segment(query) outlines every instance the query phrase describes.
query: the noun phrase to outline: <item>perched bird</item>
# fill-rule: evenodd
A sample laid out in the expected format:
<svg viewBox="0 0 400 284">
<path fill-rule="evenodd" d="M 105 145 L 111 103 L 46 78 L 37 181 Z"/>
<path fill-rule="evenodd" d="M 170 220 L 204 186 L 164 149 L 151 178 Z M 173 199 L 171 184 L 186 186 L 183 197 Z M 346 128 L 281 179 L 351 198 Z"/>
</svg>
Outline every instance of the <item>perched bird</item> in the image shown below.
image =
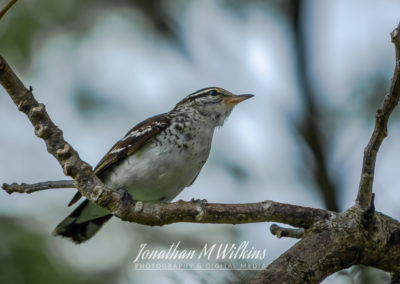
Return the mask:
<svg viewBox="0 0 400 284">
<path fill-rule="evenodd" d="M 172 200 L 186 187 L 190 186 L 195 180 L 209 155 L 213 134 L 216 127 L 222 125 L 231 112 L 235 105 L 254 96 L 249 94 L 241 95 L 235 95 L 224 89 L 215 87 L 202 89 L 189 95 L 182 100 L 169 112 L 152 117 L 136 125 L 120 140 L 112 147 L 95 168 L 94 172 L 107 186 L 116 190 L 125 190 L 131 195 L 133 199 L 148 202 L 167 202 Z M 86 199 L 68 216 L 55 228 L 53 234 L 68 238 L 77 243 L 81 243 L 91 238 L 111 216 L 110 212 L 91 202 Z M 68 205 L 75 203 L 81 196 L 79 191 Z"/>
</svg>

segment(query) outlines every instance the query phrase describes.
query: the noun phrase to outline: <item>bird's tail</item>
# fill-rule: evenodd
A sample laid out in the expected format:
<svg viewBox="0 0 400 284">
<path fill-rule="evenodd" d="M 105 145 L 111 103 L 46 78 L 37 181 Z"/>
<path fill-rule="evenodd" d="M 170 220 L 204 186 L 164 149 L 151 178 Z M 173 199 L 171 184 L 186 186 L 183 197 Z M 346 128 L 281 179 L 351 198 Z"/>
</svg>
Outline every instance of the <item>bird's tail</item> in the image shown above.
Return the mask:
<svg viewBox="0 0 400 284">
<path fill-rule="evenodd" d="M 53 235 L 57 236 L 61 236 L 70 239 L 76 243 L 81 243 L 93 237 L 102 226 L 106 222 L 112 217 L 112 214 L 107 214 L 96 218 L 90 219 L 84 217 L 89 210 L 90 212 L 90 207 L 95 206 L 101 208 L 93 203 L 92 205 L 87 199 L 79 205 L 76 209 L 59 224 L 57 226 L 53 232 Z"/>
</svg>

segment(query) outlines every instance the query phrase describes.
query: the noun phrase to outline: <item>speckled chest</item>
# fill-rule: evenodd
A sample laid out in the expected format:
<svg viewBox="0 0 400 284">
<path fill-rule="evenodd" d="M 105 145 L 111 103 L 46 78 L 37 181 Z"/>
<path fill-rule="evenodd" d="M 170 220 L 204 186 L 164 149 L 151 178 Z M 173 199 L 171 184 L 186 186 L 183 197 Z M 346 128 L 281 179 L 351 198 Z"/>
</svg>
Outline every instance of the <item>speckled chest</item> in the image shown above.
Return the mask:
<svg viewBox="0 0 400 284">
<path fill-rule="evenodd" d="M 205 163 L 209 155 L 214 128 L 204 124 L 200 119 L 191 120 L 185 115 L 171 117 L 171 123 L 166 129 L 151 139 L 143 147 L 114 167 L 106 176 L 106 183 L 113 188 L 123 188 L 128 190 L 136 199 L 145 201 L 160 200 L 165 201 L 172 200 L 182 189 L 191 184 L 198 174 Z"/>
<path fill-rule="evenodd" d="M 170 126 L 154 138 L 152 142 L 161 150 L 167 151 L 171 151 L 171 154 L 182 155 L 190 159 L 199 160 L 200 163 L 204 164 L 203 159 L 207 159 L 211 146 L 211 144 L 214 128 L 204 124 L 202 120 L 196 117 L 190 119 L 185 115 L 181 115 L 173 118 L 172 117 Z"/>
</svg>

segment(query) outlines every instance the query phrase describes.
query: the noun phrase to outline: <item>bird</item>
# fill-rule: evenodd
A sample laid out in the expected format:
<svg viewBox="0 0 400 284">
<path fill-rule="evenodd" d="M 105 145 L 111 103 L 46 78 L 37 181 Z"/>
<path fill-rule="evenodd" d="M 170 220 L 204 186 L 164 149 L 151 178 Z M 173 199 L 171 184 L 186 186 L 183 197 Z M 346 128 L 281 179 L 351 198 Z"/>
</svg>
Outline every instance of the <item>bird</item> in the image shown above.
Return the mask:
<svg viewBox="0 0 400 284">
<path fill-rule="evenodd" d="M 236 95 L 222 88 L 216 87 L 208 87 L 190 94 L 177 103 L 171 111 L 151 117 L 136 125 L 120 140 L 110 149 L 95 167 L 94 172 L 103 183 L 114 190 L 121 190 L 134 200 L 146 202 L 168 202 L 172 200 L 185 188 L 193 184 L 207 160 L 210 152 L 214 130 L 223 125 L 233 109 L 237 104 L 254 96 L 250 94 Z M 109 211 L 90 201 L 86 198 L 75 210 L 57 225 L 53 232 L 53 235 L 67 238 L 78 244 L 86 241 L 95 235 L 100 229 L 112 216 Z M 70 202 L 69 207 L 81 198 L 79 191 Z"/>
</svg>

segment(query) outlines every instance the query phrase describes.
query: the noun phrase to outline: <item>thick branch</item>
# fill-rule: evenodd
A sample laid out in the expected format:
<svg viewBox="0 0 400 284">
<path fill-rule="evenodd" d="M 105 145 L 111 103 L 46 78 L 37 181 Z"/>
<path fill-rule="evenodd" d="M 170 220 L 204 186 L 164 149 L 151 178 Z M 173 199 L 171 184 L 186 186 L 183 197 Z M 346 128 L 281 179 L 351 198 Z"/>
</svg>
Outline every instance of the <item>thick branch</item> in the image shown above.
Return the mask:
<svg viewBox="0 0 400 284">
<path fill-rule="evenodd" d="M 377 153 L 381 145 L 383 140 L 387 135 L 387 126 L 389 118 L 393 110 L 397 106 L 400 96 L 400 81 L 399 77 L 400 69 L 400 22 L 398 26 L 391 34 L 391 37 L 395 47 L 396 61 L 394 73 L 391 86 L 388 94 L 385 96 L 382 104 L 377 111 L 376 116 L 375 127 L 369 142 L 364 151 L 364 155 L 361 179 L 358 193 L 356 201 L 363 207 L 367 208 L 370 204 L 372 196 L 372 187 L 374 175 L 374 171 Z"/>
<path fill-rule="evenodd" d="M 10 95 L 18 109 L 26 114 L 34 127 L 36 135 L 45 141 L 48 152 L 58 160 L 63 169 L 65 174 L 73 178 L 79 191 L 90 200 L 109 210 L 115 215 L 124 220 L 149 225 L 163 225 L 176 222 L 221 223 L 235 224 L 256 222 L 273 221 L 306 228 L 318 221 L 335 218 L 336 214 L 328 211 L 268 201 L 256 203 L 242 204 L 210 204 L 203 202 L 185 202 L 181 201 L 173 203 L 149 204 L 138 202 L 122 201 L 123 195 L 106 187 L 94 174 L 89 165 L 81 161 L 76 151 L 64 139 L 61 131 L 50 119 L 43 104 L 39 104 L 32 95 L 32 88 L 27 90 L 2 57 L 0 57 L 0 82 Z"/>
<path fill-rule="evenodd" d="M 124 214 L 122 210 L 114 212 L 121 218 L 129 221 L 149 225 L 163 225 L 178 222 L 209 223 L 228 224 L 238 224 L 270 221 L 288 224 L 296 227 L 307 228 L 316 222 L 332 219 L 336 218 L 337 214 L 329 211 L 280 203 L 272 201 L 267 201 L 255 203 L 237 204 L 223 204 L 211 203 L 178 201 L 173 203 L 164 203 L 156 204 L 137 202 L 134 210 L 130 210 Z"/>
<path fill-rule="evenodd" d="M 388 271 L 395 271 L 400 272 L 400 223 L 380 213 L 376 213 L 374 218 L 371 222 L 372 226 L 375 226 L 375 230 L 366 231 L 363 220 L 363 208 L 356 206 L 346 211 L 346 213 L 334 220 L 329 226 L 329 230 L 321 230 L 321 227 L 306 232 L 302 240 L 297 243 L 273 262 L 250 283 L 319 283 L 331 274 L 345 268 L 347 268 L 355 264 L 362 264 L 374 267 Z M 397 239 L 397 232 L 399 232 L 399 239 Z"/>
<path fill-rule="evenodd" d="M 336 213 L 323 210 L 269 201 L 255 203 L 239 204 L 218 204 L 194 201 L 190 202 L 179 201 L 172 203 L 163 203 L 157 204 L 151 203 L 135 202 L 128 206 L 127 213 L 122 213 L 114 212 L 122 219 L 147 225 L 158 225 L 160 226 L 177 222 L 209 223 L 228 224 L 234 224 L 275 221 L 302 228 L 307 228 L 320 221 L 325 221 L 337 217 Z M 71 188 L 75 187 L 73 180 L 64 180 L 60 181 L 52 181 L 33 184 L 3 184 L 3 189 L 9 193 L 30 193 L 42 190 L 57 188 Z"/>
</svg>

